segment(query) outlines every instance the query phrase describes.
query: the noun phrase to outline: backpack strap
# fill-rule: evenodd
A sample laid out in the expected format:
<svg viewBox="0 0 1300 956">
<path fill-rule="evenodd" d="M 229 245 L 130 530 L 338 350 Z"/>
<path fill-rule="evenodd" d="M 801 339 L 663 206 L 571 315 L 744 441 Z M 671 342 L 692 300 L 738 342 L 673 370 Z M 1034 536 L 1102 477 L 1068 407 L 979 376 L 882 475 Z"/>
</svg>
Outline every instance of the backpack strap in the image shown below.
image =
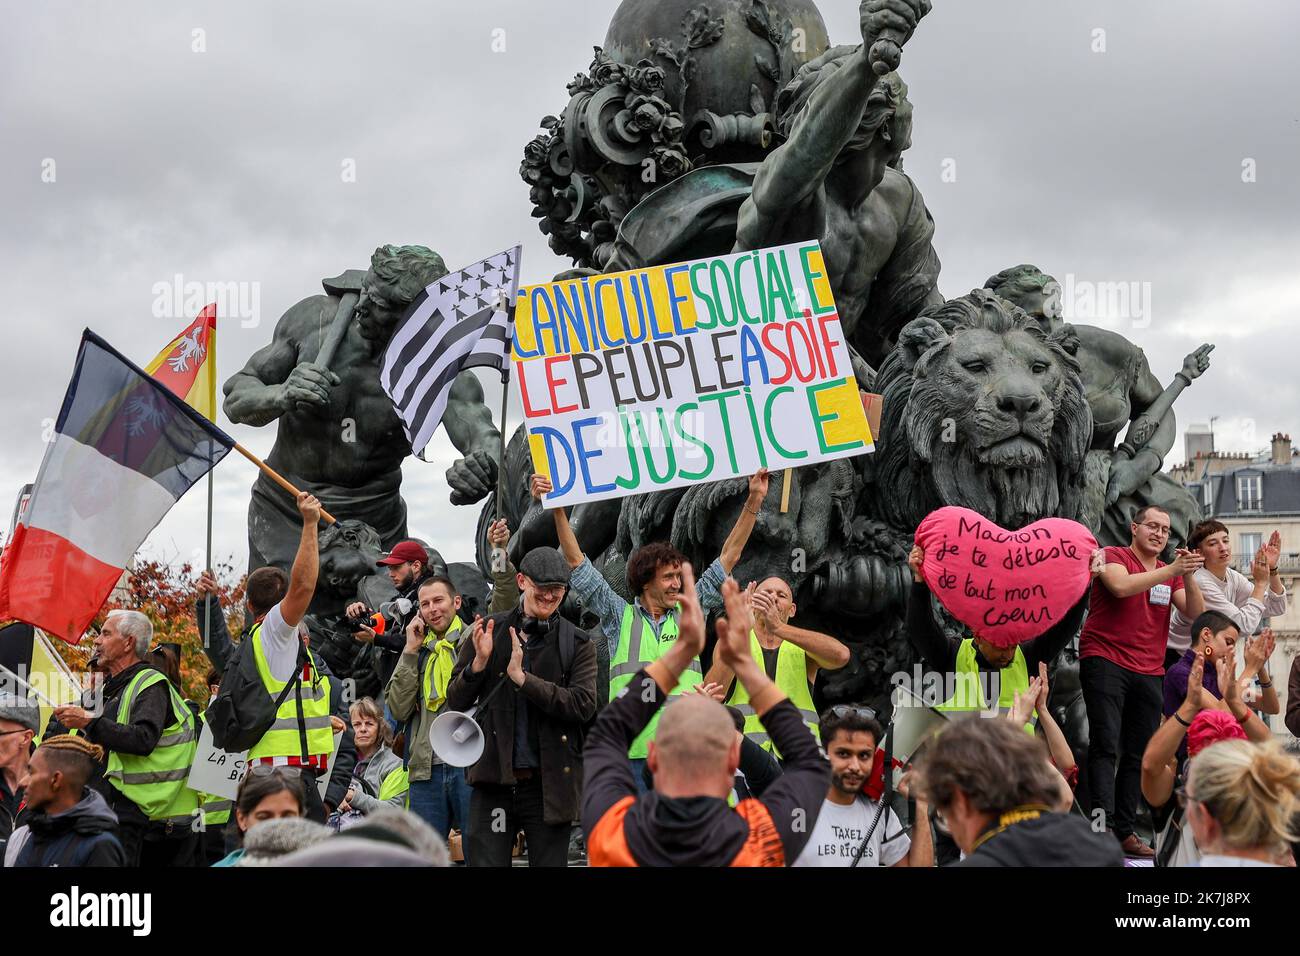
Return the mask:
<svg viewBox="0 0 1300 956">
<path fill-rule="evenodd" d="M 302 683 L 302 671 L 304 664 L 309 661 L 305 647 L 300 644 L 300 649 L 298 657 L 295 663 L 296 670 L 293 684 L 295 688 L 298 729 L 300 741 L 301 759 L 306 763 L 310 757 L 308 744 L 304 710 L 301 691 Z"/>
</svg>

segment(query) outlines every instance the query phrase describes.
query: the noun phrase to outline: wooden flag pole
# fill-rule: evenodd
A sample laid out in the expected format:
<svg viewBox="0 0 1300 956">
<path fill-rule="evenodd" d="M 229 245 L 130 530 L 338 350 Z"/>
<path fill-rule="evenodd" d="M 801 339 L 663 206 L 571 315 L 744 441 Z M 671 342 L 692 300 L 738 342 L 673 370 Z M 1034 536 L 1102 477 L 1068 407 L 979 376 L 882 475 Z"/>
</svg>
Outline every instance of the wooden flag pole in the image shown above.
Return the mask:
<svg viewBox="0 0 1300 956">
<path fill-rule="evenodd" d="M 267 476 L 296 499 L 302 492 L 263 461 L 236 441 L 233 448 L 254 464 Z M 336 519 L 322 507 L 320 514 L 321 519 L 330 524 L 336 523 Z"/>
<path fill-rule="evenodd" d="M 790 488 L 793 468 L 788 467 L 784 470 L 783 477 L 783 483 L 780 507 L 780 513 L 787 513 L 789 508 Z"/>
<path fill-rule="evenodd" d="M 213 482 L 213 467 L 211 461 L 211 454 L 209 454 L 209 468 L 207 476 L 207 498 L 206 547 L 205 570 L 212 571 L 212 532 L 214 491 Z M 205 649 L 209 647 L 209 636 L 211 632 L 211 602 L 204 599 L 204 616 L 203 645 Z"/>
</svg>

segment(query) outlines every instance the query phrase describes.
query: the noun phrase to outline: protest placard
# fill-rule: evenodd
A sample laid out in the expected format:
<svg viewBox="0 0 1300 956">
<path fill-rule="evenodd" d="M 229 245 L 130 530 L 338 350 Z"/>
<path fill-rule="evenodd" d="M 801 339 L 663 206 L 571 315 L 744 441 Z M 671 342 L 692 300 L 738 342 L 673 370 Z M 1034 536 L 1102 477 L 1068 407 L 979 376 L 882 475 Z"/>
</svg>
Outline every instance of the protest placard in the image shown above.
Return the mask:
<svg viewBox="0 0 1300 956">
<path fill-rule="evenodd" d="M 511 352 L 534 468 L 553 482 L 548 507 L 594 501 L 820 462 L 870 452 L 874 443 L 817 241 L 645 269 L 528 286 L 518 292 Z"/>
<path fill-rule="evenodd" d="M 246 767 L 247 753 L 230 754 L 216 747 L 209 727 L 205 723 L 201 731 L 197 748 L 188 781 L 189 788 L 202 793 L 212 794 L 227 799 L 234 800 Z"/>
<path fill-rule="evenodd" d="M 210 729 L 205 724 L 202 729 L 187 785 L 189 789 L 234 800 L 246 770 L 247 752 L 230 754 L 215 746 Z M 330 782 L 342 737 L 342 733 L 334 733 L 333 746 L 328 773 L 319 775 L 317 784 L 322 800 Z"/>
<path fill-rule="evenodd" d="M 1090 561 L 1097 544 L 1088 528 L 1070 519 L 1046 518 L 1016 530 L 1007 530 L 971 509 L 949 506 L 934 511 L 920 523 L 914 539 L 925 551 L 922 573 L 928 586 L 945 608 L 982 638 L 998 646 L 1008 647 L 1038 636 L 1060 621 L 1087 589 L 1091 580 Z"/>
</svg>

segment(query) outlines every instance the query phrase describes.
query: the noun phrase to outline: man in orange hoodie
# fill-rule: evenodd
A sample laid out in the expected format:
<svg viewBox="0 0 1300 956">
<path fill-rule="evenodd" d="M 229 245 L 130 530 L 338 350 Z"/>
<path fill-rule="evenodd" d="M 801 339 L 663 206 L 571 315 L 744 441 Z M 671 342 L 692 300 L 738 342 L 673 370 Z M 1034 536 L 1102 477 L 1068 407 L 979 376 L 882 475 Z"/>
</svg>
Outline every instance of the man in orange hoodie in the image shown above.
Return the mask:
<svg viewBox="0 0 1300 956">
<path fill-rule="evenodd" d="M 689 563 L 682 565 L 679 638 L 659 659 L 635 675 L 626 692 L 603 709 L 587 740 L 582 816 L 591 866 L 786 866 L 797 857 L 811 833 L 830 781 L 829 766 L 797 709 L 757 663 L 748 649 L 753 614 L 736 582 L 728 577 L 722 588 L 727 617 L 719 622 L 715 653 L 746 689 L 753 707 L 785 761 L 784 774 L 757 799 L 744 799 L 733 809 L 728 802 L 740 756 L 740 741 L 726 708 L 703 694 L 675 697 L 663 715 L 646 759 L 654 778 L 654 790 L 639 796 L 626 755 L 629 746 L 664 704 L 683 671 L 705 646 L 705 627 Z"/>
</svg>

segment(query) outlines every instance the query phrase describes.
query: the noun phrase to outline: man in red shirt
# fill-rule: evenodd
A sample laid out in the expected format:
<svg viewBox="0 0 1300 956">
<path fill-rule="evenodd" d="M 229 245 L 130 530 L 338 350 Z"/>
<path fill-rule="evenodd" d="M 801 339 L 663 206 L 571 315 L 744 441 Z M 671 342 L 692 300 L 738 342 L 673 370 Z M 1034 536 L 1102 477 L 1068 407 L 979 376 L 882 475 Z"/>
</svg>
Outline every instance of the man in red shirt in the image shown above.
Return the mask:
<svg viewBox="0 0 1300 956">
<path fill-rule="evenodd" d="M 1205 607 L 1193 576 L 1204 560 L 1199 553 L 1178 548 L 1172 565 L 1158 559 L 1170 536 L 1170 515 L 1152 505 L 1137 511 L 1132 521 L 1130 546 L 1105 548 L 1106 567 L 1092 585 L 1089 614 L 1080 637 L 1080 680 L 1089 721 L 1088 788 L 1093 811 L 1104 809 L 1106 827 L 1114 832 L 1127 856 L 1152 857 L 1155 852 L 1134 833 L 1142 755 L 1149 740 L 1158 727 L 1162 711 L 1162 681 L 1171 607 L 1194 619 Z"/>
</svg>

